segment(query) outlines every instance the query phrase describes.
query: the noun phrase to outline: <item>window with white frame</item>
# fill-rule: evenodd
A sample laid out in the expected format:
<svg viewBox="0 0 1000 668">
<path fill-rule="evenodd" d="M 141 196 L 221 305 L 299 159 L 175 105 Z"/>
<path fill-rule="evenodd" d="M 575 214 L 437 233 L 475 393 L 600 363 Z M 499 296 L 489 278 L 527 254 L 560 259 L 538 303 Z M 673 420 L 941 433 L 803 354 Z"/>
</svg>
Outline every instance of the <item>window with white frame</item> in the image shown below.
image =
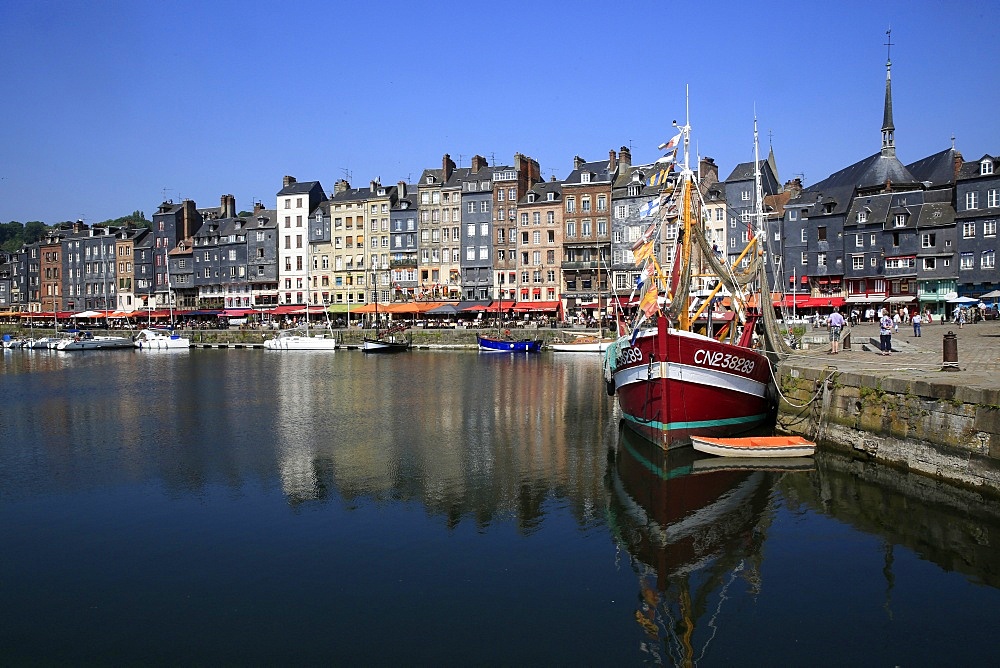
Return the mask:
<svg viewBox="0 0 1000 668">
<path fill-rule="evenodd" d="M 923 258 L 923 271 L 932 271 L 936 269 L 936 258 L 930 257 L 928 258 Z"/>
<path fill-rule="evenodd" d="M 966 252 L 961 254 L 960 259 L 960 270 L 970 270 L 974 268 L 974 254 L 970 252 Z"/>
<path fill-rule="evenodd" d="M 936 243 L 936 234 L 932 233 L 923 233 L 921 236 L 921 247 L 926 249 L 935 247 Z"/>
<path fill-rule="evenodd" d="M 966 193 L 965 203 L 967 211 L 968 210 L 978 209 L 978 191 L 971 191 Z"/>
<path fill-rule="evenodd" d="M 983 224 L 983 233 L 984 237 L 996 237 L 997 220 L 986 220 Z"/>
<path fill-rule="evenodd" d="M 995 208 L 1000 207 L 1000 190 L 994 188 L 987 191 L 987 208 Z"/>
<path fill-rule="evenodd" d="M 627 215 L 627 206 L 624 204 L 615 205 L 614 214 L 616 218 L 625 218 Z"/>
<path fill-rule="evenodd" d="M 852 269 L 857 270 L 862 270 L 864 267 L 864 256 L 852 256 Z"/>
<path fill-rule="evenodd" d="M 980 169 L 980 174 L 985 175 L 992 174 L 994 170 L 993 169 L 993 165 L 991 160 L 986 159 L 981 162 Z"/>
<path fill-rule="evenodd" d="M 856 247 L 861 248 L 864 246 L 863 239 L 863 235 L 861 234 L 856 234 L 855 237 L 856 237 L 855 242 Z"/>
<path fill-rule="evenodd" d="M 857 212 L 857 221 L 859 224 L 863 224 L 867 222 L 868 212 L 864 210 Z"/>
<path fill-rule="evenodd" d="M 800 236 L 800 241 L 804 243 L 807 242 L 807 231 L 804 227 L 801 231 Z"/>
<path fill-rule="evenodd" d="M 989 250 L 984 250 L 981 255 L 981 269 L 995 269 L 995 251 L 991 249 Z"/>
<path fill-rule="evenodd" d="M 804 266 L 808 265 L 808 253 L 806 252 L 801 252 L 800 260 L 800 264 Z"/>
<path fill-rule="evenodd" d="M 749 201 L 750 199 L 750 191 L 748 190 L 745 190 L 741 191 L 741 200 L 745 201 Z"/>
<path fill-rule="evenodd" d="M 974 222 L 965 222 L 962 227 L 963 233 L 963 238 L 973 238 L 976 236 L 975 231 L 976 226 Z"/>
<path fill-rule="evenodd" d="M 827 254 L 822 252 L 817 254 L 817 265 L 824 268 L 827 264 Z"/>
<path fill-rule="evenodd" d="M 896 214 L 894 218 L 894 227 L 905 227 L 906 221 L 906 214 Z"/>
</svg>

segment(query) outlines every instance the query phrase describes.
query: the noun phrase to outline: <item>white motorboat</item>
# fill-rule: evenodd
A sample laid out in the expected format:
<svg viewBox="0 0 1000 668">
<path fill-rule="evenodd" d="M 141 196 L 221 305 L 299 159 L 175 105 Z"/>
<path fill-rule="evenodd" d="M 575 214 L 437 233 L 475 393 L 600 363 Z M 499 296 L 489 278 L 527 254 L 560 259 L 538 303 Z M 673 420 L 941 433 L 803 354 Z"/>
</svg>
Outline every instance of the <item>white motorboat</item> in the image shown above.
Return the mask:
<svg viewBox="0 0 1000 668">
<path fill-rule="evenodd" d="M 189 349 L 191 346 L 189 338 L 180 336 L 170 329 L 162 328 L 147 328 L 139 331 L 134 340 L 134 347 L 141 349 Z"/>
<path fill-rule="evenodd" d="M 324 333 L 310 335 L 307 329 L 299 328 L 282 331 L 275 337 L 264 341 L 264 348 L 268 350 L 319 350 L 334 351 L 338 345 L 337 339 L 332 332 L 328 330 Z"/>
<path fill-rule="evenodd" d="M 579 335 L 574 340 L 568 341 L 554 341 L 547 346 L 554 352 L 572 352 L 603 353 L 615 340 L 598 336 L 584 335 Z"/>
</svg>

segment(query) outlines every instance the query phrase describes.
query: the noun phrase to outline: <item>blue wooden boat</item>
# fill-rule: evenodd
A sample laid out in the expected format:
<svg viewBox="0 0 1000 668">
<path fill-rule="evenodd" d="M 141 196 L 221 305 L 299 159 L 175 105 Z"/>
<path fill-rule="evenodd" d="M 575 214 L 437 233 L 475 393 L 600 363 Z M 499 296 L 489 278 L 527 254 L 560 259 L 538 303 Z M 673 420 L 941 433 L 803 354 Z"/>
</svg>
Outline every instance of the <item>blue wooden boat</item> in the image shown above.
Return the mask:
<svg viewBox="0 0 1000 668">
<path fill-rule="evenodd" d="M 516 340 L 509 338 L 477 335 L 479 347 L 481 351 L 502 352 L 540 352 L 542 344 L 542 339 L 528 339 Z"/>
</svg>

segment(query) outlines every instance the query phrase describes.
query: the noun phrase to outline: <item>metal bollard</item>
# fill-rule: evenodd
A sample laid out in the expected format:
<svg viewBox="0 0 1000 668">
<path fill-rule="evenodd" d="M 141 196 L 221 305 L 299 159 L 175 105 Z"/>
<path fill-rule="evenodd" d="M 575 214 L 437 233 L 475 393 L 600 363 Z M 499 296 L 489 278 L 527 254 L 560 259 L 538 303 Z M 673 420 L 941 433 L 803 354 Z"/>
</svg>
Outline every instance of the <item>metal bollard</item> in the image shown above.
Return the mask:
<svg viewBox="0 0 1000 668">
<path fill-rule="evenodd" d="M 844 337 L 841 348 L 842 350 L 847 351 L 851 350 L 851 335 L 849 331 Z"/>
<path fill-rule="evenodd" d="M 943 362 L 942 371 L 959 371 L 958 360 L 958 353 L 957 336 L 952 330 L 943 335 Z"/>
</svg>

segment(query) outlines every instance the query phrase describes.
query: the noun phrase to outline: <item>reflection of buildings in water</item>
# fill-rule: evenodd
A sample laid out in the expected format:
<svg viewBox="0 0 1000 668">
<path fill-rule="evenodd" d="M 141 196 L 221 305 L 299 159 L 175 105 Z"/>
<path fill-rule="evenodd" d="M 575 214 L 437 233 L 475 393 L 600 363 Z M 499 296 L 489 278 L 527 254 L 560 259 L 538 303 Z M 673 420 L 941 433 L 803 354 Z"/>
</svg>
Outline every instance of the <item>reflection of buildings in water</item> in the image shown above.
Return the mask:
<svg viewBox="0 0 1000 668">
<path fill-rule="evenodd" d="M 355 498 L 417 500 L 452 526 L 467 517 L 484 526 L 498 516 L 516 517 L 525 531 L 539 522 L 547 498 L 563 498 L 583 522 L 593 518 L 604 494 L 601 481 L 606 461 L 609 406 L 599 379 L 599 362 L 554 364 L 537 356 L 419 353 L 402 358 L 338 355 L 338 371 L 320 401 L 331 416 L 319 442 L 301 429 L 294 436 L 286 433 L 302 416 L 283 416 L 281 469 L 283 486 L 299 500 L 310 498 L 309 491 L 335 489 L 347 501 Z M 282 406 L 310 401 L 300 388 L 297 399 L 282 398 Z"/>
<path fill-rule="evenodd" d="M 622 427 L 617 453 L 608 470 L 610 523 L 618 544 L 629 552 L 632 567 L 639 577 L 639 607 L 634 615 L 650 642 L 645 646 L 658 660 L 687 665 L 702 658 L 716 632 L 714 619 L 724 599 L 734 596 L 740 579 L 752 594 L 759 590 L 761 549 L 771 517 L 770 493 L 774 483 L 772 475 L 765 470 L 700 469 L 694 465 L 699 454 L 689 448 L 665 452 Z"/>
<path fill-rule="evenodd" d="M 832 452 L 817 452 L 818 475 L 809 477 L 788 477 L 781 482 L 781 492 L 790 508 L 805 505 L 851 526 L 857 531 L 881 537 L 886 545 L 886 565 L 884 571 L 888 589 L 892 586 L 892 545 L 902 546 L 945 570 L 961 573 L 973 581 L 1000 589 L 1000 552 L 991 537 L 1000 536 L 1000 506 L 977 491 L 943 484 L 929 477 L 847 457 Z"/>
</svg>

